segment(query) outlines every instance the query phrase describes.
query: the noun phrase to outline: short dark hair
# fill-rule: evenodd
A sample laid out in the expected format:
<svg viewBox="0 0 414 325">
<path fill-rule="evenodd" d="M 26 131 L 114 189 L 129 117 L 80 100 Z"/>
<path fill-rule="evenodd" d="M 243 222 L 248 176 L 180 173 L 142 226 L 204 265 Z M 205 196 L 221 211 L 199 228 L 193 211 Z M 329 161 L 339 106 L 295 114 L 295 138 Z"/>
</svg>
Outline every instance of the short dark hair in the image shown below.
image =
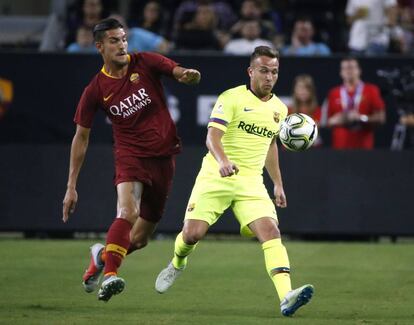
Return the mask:
<svg viewBox="0 0 414 325">
<path fill-rule="evenodd" d="M 358 64 L 359 66 L 359 62 L 356 56 L 350 55 L 346 56 L 344 56 L 341 60 L 341 62 L 346 61 L 356 61 Z"/>
<path fill-rule="evenodd" d="M 117 20 L 113 18 L 109 18 L 102 20 L 94 26 L 93 31 L 94 40 L 97 42 L 102 41 L 103 37 L 104 39 L 105 33 L 106 31 L 119 28 L 123 28 L 123 25 Z"/>
<path fill-rule="evenodd" d="M 250 57 L 250 63 L 258 57 L 263 56 L 269 57 L 272 58 L 277 58 L 279 61 L 279 52 L 276 50 L 267 46 L 259 46 L 257 47 L 256 47 Z"/>
<path fill-rule="evenodd" d="M 352 55 L 350 55 L 348 56 L 343 57 L 340 61 L 340 67 L 342 67 L 342 63 L 345 62 L 355 61 L 359 69 L 361 69 L 361 67 L 358 59 L 356 59 L 358 58 Z"/>
<path fill-rule="evenodd" d="M 296 20 L 295 18 L 295 23 L 300 22 L 310 22 L 313 26 L 313 22 L 311 17 L 306 15 L 303 15 L 299 16 Z"/>
</svg>

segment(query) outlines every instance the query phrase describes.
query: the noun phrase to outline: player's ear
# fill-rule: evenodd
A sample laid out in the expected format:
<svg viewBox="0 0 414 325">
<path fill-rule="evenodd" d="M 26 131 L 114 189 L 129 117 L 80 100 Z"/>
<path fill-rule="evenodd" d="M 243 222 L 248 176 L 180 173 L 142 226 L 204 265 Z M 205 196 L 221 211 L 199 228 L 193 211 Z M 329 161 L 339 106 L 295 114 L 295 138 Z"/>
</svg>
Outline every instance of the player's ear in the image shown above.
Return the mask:
<svg viewBox="0 0 414 325">
<path fill-rule="evenodd" d="M 97 41 L 99 42 L 95 42 L 95 46 L 99 52 L 100 53 L 102 53 L 103 49 L 103 42 Z"/>
<path fill-rule="evenodd" d="M 253 72 L 253 68 L 249 66 L 247 69 L 247 74 L 248 72 L 249 77 L 252 77 Z"/>
</svg>

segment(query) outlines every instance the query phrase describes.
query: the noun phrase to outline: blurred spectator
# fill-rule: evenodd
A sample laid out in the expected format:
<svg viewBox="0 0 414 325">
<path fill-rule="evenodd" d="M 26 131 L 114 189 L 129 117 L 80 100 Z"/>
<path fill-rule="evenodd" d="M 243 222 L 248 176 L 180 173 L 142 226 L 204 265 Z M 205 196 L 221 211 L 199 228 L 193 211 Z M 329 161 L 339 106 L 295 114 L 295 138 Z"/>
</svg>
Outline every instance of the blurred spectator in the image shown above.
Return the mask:
<svg viewBox="0 0 414 325">
<path fill-rule="evenodd" d="M 414 54 L 414 1 L 399 1 L 398 11 L 397 18 L 397 24 L 391 29 L 390 34 L 390 53 Z"/>
<path fill-rule="evenodd" d="M 348 0 L 346 8 L 346 14 L 348 22 L 351 25 L 348 46 L 352 54 L 365 54 L 372 55 L 385 54 L 388 49 L 390 41 L 390 29 L 395 25 L 396 15 L 396 0 Z"/>
<path fill-rule="evenodd" d="M 260 38 L 261 30 L 260 24 L 258 20 L 248 20 L 243 22 L 241 30 L 241 38 L 231 40 L 226 44 L 224 48 L 224 52 L 229 54 L 244 55 L 249 55 L 253 52 L 256 47 L 261 45 L 266 46 L 273 48 L 273 45 L 270 41 Z"/>
<path fill-rule="evenodd" d="M 411 113 L 404 115 L 400 117 L 400 123 L 406 126 L 410 127 L 414 127 L 414 113 Z"/>
<path fill-rule="evenodd" d="M 216 28 L 222 31 L 226 31 L 234 24 L 237 19 L 237 17 L 227 2 L 228 1 L 212 0 L 186 0 L 181 3 L 177 9 L 174 14 L 174 30 L 177 31 L 183 28 L 183 26 L 190 22 L 193 18 L 196 13 L 198 7 L 205 5 L 210 5 L 213 10 L 215 16 L 217 21 L 216 24 Z"/>
<path fill-rule="evenodd" d="M 289 114 L 296 113 L 303 113 L 313 118 L 316 123 L 320 121 L 321 114 L 321 110 L 318 103 L 315 84 L 313 78 L 309 75 L 303 74 L 297 76 L 294 80 L 293 86 L 292 99 L 292 104 L 288 108 Z"/>
<path fill-rule="evenodd" d="M 74 8 L 74 11 L 68 13 L 67 22 L 67 31 L 66 44 L 70 44 L 76 41 L 76 36 L 78 28 L 82 26 L 92 29 L 100 20 L 104 18 L 102 0 L 82 0 L 77 2 Z"/>
<path fill-rule="evenodd" d="M 217 22 L 213 8 L 209 5 L 198 5 L 195 15 L 192 21 L 184 25 L 182 29 L 178 31 L 178 34 L 175 39 L 175 44 L 177 49 L 198 50 L 221 50 L 225 44 L 225 40 L 220 38 L 220 35 L 216 28 L 217 26 Z"/>
<path fill-rule="evenodd" d="M 329 92 L 327 110 L 327 126 L 332 128 L 332 146 L 336 149 L 372 149 L 374 146 L 374 125 L 385 124 L 385 105 L 377 86 L 369 83 L 365 83 L 360 79 L 361 73 L 359 64 L 357 60 L 353 58 L 346 58 L 341 61 L 340 75 L 343 80 L 343 84 L 334 88 Z"/>
<path fill-rule="evenodd" d="M 129 28 L 128 27 L 125 20 L 121 15 L 113 14 L 108 17 L 118 20 L 123 26 L 124 31 L 127 35 L 128 47 L 128 51 L 132 52 L 137 51 L 154 51 L 162 53 L 166 53 L 170 51 L 171 46 L 169 42 L 161 36 L 151 32 L 145 29 L 137 27 Z"/>
<path fill-rule="evenodd" d="M 261 18 L 265 21 L 271 21 L 276 31 L 276 33 L 281 33 L 282 31 L 282 21 L 280 16 L 278 12 L 273 8 L 270 0 L 257 0 L 261 9 L 262 13 L 262 17 Z"/>
<path fill-rule="evenodd" d="M 145 29 L 155 34 L 161 35 L 165 36 L 166 34 L 165 26 L 165 22 L 163 18 L 163 9 L 159 1 L 153 0 L 149 0 L 145 5 L 142 11 L 142 15 L 140 17 L 138 21 L 138 27 Z"/>
<path fill-rule="evenodd" d="M 230 31 L 233 37 L 239 37 L 243 26 L 243 22 L 247 20 L 259 20 L 261 27 L 261 37 L 269 40 L 273 40 L 276 35 L 276 28 L 272 21 L 263 18 L 264 14 L 263 9 L 260 4 L 258 0 L 244 0 L 241 5 L 240 10 L 240 19 L 231 27 Z"/>
<path fill-rule="evenodd" d="M 401 116 L 399 122 L 404 128 L 402 141 L 401 146 L 395 146 L 396 142 L 394 141 L 399 141 L 395 138 L 396 134 L 396 129 L 394 129 L 394 132 L 392 144 L 391 148 L 394 149 L 398 149 L 400 150 L 404 148 L 404 144 L 409 148 L 414 149 L 414 113 L 412 112 L 408 112 L 408 113 Z"/>
<path fill-rule="evenodd" d="M 98 51 L 95 45 L 93 34 L 91 29 L 84 26 L 82 26 L 78 28 L 76 38 L 76 42 L 70 44 L 67 48 L 67 52 L 72 53 L 98 53 Z"/>
<path fill-rule="evenodd" d="M 2 119 L 6 113 L 13 99 L 13 83 L 9 80 L 2 78 L 0 78 L 0 119 Z"/>
<path fill-rule="evenodd" d="M 323 56 L 330 55 L 331 51 L 327 45 L 323 43 L 315 43 L 313 40 L 314 33 L 314 29 L 312 21 L 308 18 L 300 18 L 295 21 L 291 39 L 291 44 L 282 48 L 281 53 L 285 55 L 309 56 L 316 55 Z"/>
</svg>

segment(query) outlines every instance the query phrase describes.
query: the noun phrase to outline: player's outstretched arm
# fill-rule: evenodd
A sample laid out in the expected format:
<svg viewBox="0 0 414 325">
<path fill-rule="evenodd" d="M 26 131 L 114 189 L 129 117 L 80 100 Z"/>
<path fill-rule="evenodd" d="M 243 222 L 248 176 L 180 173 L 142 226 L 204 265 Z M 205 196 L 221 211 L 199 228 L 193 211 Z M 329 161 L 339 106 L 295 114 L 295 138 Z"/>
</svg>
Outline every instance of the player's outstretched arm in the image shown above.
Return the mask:
<svg viewBox="0 0 414 325">
<path fill-rule="evenodd" d="M 276 139 L 274 139 L 269 147 L 266 159 L 265 164 L 266 169 L 274 184 L 274 190 L 275 200 L 276 206 L 284 208 L 287 204 L 286 196 L 284 192 L 282 178 L 279 165 L 278 149 Z"/>
<path fill-rule="evenodd" d="M 192 85 L 197 84 L 200 82 L 201 76 L 200 72 L 198 70 L 194 69 L 189 69 L 178 66 L 176 66 L 173 70 L 173 75 L 176 80 L 180 82 L 188 85 Z"/>
<path fill-rule="evenodd" d="M 219 164 L 219 171 L 221 176 L 224 177 L 232 176 L 233 174 L 237 174 L 239 170 L 237 166 L 232 162 L 228 158 L 224 151 L 223 145 L 222 144 L 221 139 L 224 134 L 223 130 L 213 127 L 209 127 L 207 136 L 206 145 L 210 152 Z"/>
<path fill-rule="evenodd" d="M 69 218 L 69 214 L 74 212 L 78 198 L 78 195 L 76 189 L 77 179 L 86 154 L 87 149 L 89 140 L 90 129 L 78 125 L 72 143 L 70 157 L 70 163 L 68 180 L 67 184 L 67 188 L 63 202 L 63 222 L 67 222 Z"/>
</svg>

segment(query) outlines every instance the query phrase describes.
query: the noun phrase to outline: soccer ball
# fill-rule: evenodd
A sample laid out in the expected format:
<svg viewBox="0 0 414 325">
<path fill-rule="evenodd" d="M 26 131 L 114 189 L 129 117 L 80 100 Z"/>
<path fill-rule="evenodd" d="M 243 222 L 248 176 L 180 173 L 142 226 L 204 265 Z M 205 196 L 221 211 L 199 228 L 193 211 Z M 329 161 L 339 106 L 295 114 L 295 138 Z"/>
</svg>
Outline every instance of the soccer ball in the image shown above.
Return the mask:
<svg viewBox="0 0 414 325">
<path fill-rule="evenodd" d="M 311 147 L 317 137 L 318 133 L 318 129 L 316 124 L 314 120 L 306 114 L 300 113 L 293 113 L 295 114 L 288 115 L 285 120 L 281 124 L 279 138 L 281 142 L 288 150 L 295 151 L 302 151 L 307 149 Z"/>
</svg>

